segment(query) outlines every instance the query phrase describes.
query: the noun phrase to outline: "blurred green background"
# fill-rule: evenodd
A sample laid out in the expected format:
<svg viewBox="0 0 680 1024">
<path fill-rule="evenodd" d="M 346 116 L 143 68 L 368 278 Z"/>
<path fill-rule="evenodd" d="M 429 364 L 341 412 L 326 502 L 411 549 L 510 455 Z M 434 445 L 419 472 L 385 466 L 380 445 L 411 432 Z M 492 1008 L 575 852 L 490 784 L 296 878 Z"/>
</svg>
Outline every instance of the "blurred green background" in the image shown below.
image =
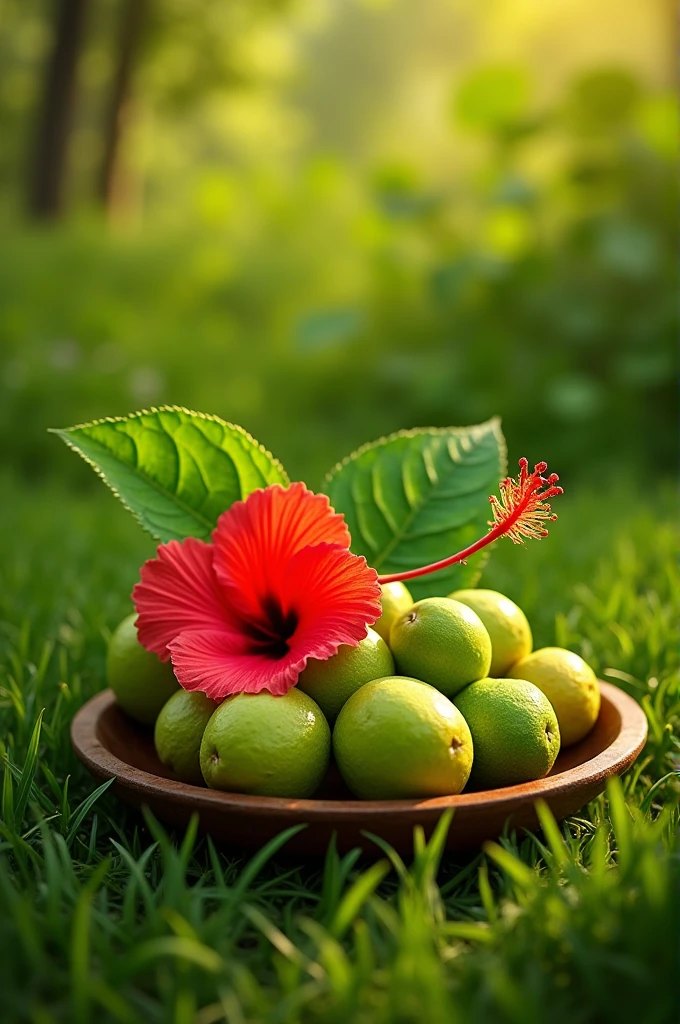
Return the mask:
<svg viewBox="0 0 680 1024">
<path fill-rule="evenodd" d="M 677 459 L 674 273 L 672 257 L 677 131 L 671 84 L 670 3 L 629 0 L 303 0 L 95 0 L 0 0 L 0 440 L 5 477 L 15 490 L 43 481 L 78 490 L 100 486 L 45 430 L 161 403 L 177 403 L 239 422 L 280 457 L 292 475 L 317 486 L 324 471 L 358 444 L 405 426 L 467 424 L 501 414 L 511 459 L 547 459 L 569 487 L 626 479 L 632 493 L 675 471 Z"/>
</svg>

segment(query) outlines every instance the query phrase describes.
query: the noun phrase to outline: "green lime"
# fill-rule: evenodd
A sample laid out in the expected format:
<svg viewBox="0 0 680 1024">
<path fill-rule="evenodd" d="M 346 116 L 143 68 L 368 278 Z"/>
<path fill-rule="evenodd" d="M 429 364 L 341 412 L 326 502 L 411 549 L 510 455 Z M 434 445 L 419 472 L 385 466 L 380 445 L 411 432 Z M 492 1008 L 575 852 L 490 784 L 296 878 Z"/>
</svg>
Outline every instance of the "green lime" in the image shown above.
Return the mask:
<svg viewBox="0 0 680 1024">
<path fill-rule="evenodd" d="M 131 717 L 144 724 L 153 725 L 162 707 L 168 699 L 179 687 L 170 662 L 161 662 L 157 656 L 143 647 L 138 641 L 136 626 L 136 614 L 131 614 L 120 623 L 110 638 L 106 663 L 106 673 L 108 684 L 113 691 L 119 704 Z"/>
<path fill-rule="evenodd" d="M 387 644 L 374 630 L 369 628 L 367 636 L 355 647 L 342 645 L 335 655 L 326 660 L 309 659 L 307 666 L 298 679 L 298 687 L 314 699 L 329 721 L 333 721 L 348 698 L 365 683 L 377 678 L 394 674 L 394 662 Z"/>
<path fill-rule="evenodd" d="M 390 646 L 399 672 L 427 682 L 451 697 L 469 683 L 488 675 L 491 662 L 491 640 L 479 616 L 465 604 L 446 598 L 427 598 L 416 603 L 393 623 L 390 635 Z"/>
<path fill-rule="evenodd" d="M 202 775 L 209 787 L 228 791 L 271 796 L 298 798 L 310 797 L 322 781 L 327 769 L 330 753 L 330 728 L 318 705 L 306 694 L 294 687 L 284 695 L 276 697 L 265 691 L 254 694 L 241 693 L 227 698 L 215 711 L 204 732 L 200 753 Z"/>
<path fill-rule="evenodd" d="M 197 784 L 203 783 L 199 757 L 200 745 L 206 725 L 219 704 L 201 692 L 189 692 L 181 689 L 172 695 L 162 708 L 156 721 L 154 732 L 154 741 L 157 754 L 162 764 L 169 768 L 180 781 Z"/>
<path fill-rule="evenodd" d="M 468 780 L 473 760 L 473 749 L 470 731 L 463 717 L 449 699 L 436 689 L 418 680 L 396 676 L 368 682 L 351 697 L 340 712 L 333 734 L 333 749 L 341 773 L 351 790 L 363 799 L 389 799 L 431 797 L 460 793 Z"/>
<path fill-rule="evenodd" d="M 477 789 L 490 789 L 543 778 L 552 768 L 560 748 L 560 734 L 557 719 L 550 703 L 543 693 L 529 681 L 520 680 L 485 678 L 471 684 L 455 697 L 455 703 L 467 721 L 473 739 L 475 755 L 471 778 L 471 782 Z"/>
<path fill-rule="evenodd" d="M 533 644 L 532 632 L 525 614 L 513 601 L 496 591 L 481 589 L 458 590 L 450 594 L 450 598 L 465 604 L 477 613 L 488 632 L 492 643 L 492 657 L 489 675 L 498 678 L 506 676 L 511 666 L 531 652 Z"/>
<path fill-rule="evenodd" d="M 563 648 L 549 647 L 537 650 L 512 667 L 509 676 L 529 680 L 545 694 L 555 710 L 564 747 L 583 738 L 594 725 L 600 711 L 600 694 L 598 682 L 594 672 L 580 656 Z"/>
<path fill-rule="evenodd" d="M 406 586 L 400 581 L 381 585 L 381 600 L 382 614 L 372 628 L 388 643 L 391 626 L 396 619 L 413 605 L 413 598 Z"/>
</svg>

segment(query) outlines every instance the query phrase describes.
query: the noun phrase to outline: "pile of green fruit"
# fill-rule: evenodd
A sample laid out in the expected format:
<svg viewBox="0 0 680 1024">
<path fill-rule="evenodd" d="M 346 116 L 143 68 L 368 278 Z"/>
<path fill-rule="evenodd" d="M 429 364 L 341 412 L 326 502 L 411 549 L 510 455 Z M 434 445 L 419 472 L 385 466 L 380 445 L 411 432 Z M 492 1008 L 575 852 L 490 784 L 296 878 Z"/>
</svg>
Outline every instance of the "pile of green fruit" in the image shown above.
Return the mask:
<svg viewBox="0 0 680 1024">
<path fill-rule="evenodd" d="M 339 771 L 352 792 L 362 799 L 422 798 L 458 794 L 465 788 L 490 789 L 542 778 L 549 773 L 561 748 L 581 740 L 596 723 L 601 700 L 595 674 L 577 654 L 554 647 L 534 651 L 530 626 L 521 608 L 499 593 L 483 589 L 457 591 L 445 598 L 428 598 L 414 603 L 403 582 L 383 585 L 381 617 L 357 647 L 342 647 L 328 661 L 309 661 L 296 686 L 278 698 L 266 692 L 232 695 L 219 704 L 200 693 L 180 689 L 169 663 L 162 663 L 138 643 L 133 615 L 125 620 L 111 637 L 107 663 L 108 681 L 124 711 L 153 728 L 158 759 L 180 780 L 234 792 L 296 798 L 311 797 L 326 776 L 332 749 Z"/>
</svg>

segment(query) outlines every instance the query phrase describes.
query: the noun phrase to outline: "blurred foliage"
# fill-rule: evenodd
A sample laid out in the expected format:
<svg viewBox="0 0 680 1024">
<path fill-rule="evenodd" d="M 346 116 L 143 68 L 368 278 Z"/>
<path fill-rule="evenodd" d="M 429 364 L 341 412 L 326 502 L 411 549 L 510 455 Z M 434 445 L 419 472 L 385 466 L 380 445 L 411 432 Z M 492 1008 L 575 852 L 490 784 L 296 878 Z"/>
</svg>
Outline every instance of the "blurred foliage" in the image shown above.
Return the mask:
<svg viewBox="0 0 680 1024">
<path fill-rule="evenodd" d="M 599 70 L 580 78 L 538 119 L 530 120 L 516 103 L 520 79 L 500 68 L 474 74 L 459 91 L 455 109 L 482 139 L 493 158 L 435 189 L 406 163 L 387 165 L 364 175 L 332 158 L 310 160 L 295 177 L 267 171 L 206 173 L 194 193 L 192 227 L 108 236 L 88 221 L 54 233 L 14 230 L 0 255 L 0 436 L 10 462 L 32 473 L 59 459 L 43 429 L 164 401 L 187 405 L 242 423 L 310 484 L 353 446 L 400 427 L 471 423 L 502 413 L 512 457 L 548 458 L 566 477 L 628 465 L 637 473 L 670 471 L 675 461 L 675 375 L 672 249 L 674 190 L 664 99 L 641 98 L 639 83 L 620 70 Z M 544 173 L 529 173 L 530 154 L 548 142 L 561 153 Z M 512 101 L 493 104 L 493 89 L 510 92 Z M 597 129 L 598 117 L 609 126 L 606 136 Z"/>
<path fill-rule="evenodd" d="M 284 20 L 296 0 L 232 0 L 225 4 L 203 4 L 199 13 L 193 0 L 138 0 L 143 7 L 141 48 L 135 59 L 131 97 L 125 97 L 126 163 L 132 176 L 142 172 L 152 175 L 154 191 L 176 166 L 185 172 L 188 137 L 193 164 L 215 158 L 216 144 L 222 158 L 234 154 L 234 127 L 215 114 L 215 99 L 244 96 L 252 108 L 253 99 L 262 96 L 272 116 L 278 108 L 275 91 L 290 70 L 292 57 Z M 45 66 L 53 44 L 58 3 L 47 0 L 0 0 L 0 193 L 0 210 L 24 205 L 24 181 L 34 141 Z M 119 58 L 119 30 L 126 0 L 85 0 L 85 28 L 77 75 L 78 93 L 71 114 L 73 130 L 69 148 L 69 190 L 72 203 L 81 208 L 94 200 L 93 176 L 104 149 L 103 121 Z"/>
<path fill-rule="evenodd" d="M 568 480 L 598 473 L 670 473 L 677 460 L 672 242 L 674 237 L 676 123 L 673 99 L 643 66 L 604 64 L 544 86 L 524 30 L 531 4 L 471 6 L 440 0 L 426 0 L 418 26 L 405 4 L 340 4 L 332 31 L 313 36 L 313 20 L 330 16 L 328 5 L 270 0 L 196 8 L 186 0 L 150 0 L 145 42 L 132 93 L 137 112 L 125 144 L 132 196 L 126 218 L 111 232 L 88 210 L 88 175 L 98 159 L 97 126 L 113 66 L 110 42 L 120 2 L 105 0 L 91 7 L 71 168 L 74 216 L 56 231 L 28 230 L 16 216 L 17 195 L 50 34 L 46 0 L 0 0 L 0 126 L 5 144 L 0 166 L 4 244 L 0 251 L 0 439 L 7 462 L 29 475 L 55 472 L 86 487 L 87 476 L 45 435 L 45 429 L 161 403 L 185 404 L 242 424 L 281 458 L 291 474 L 316 485 L 329 466 L 361 443 L 402 427 L 472 423 L 501 414 L 511 457 L 547 458 Z M 336 104 L 353 103 L 357 88 L 384 89 L 383 110 L 396 76 L 430 85 L 424 57 L 431 53 L 440 106 L 428 98 L 423 134 L 401 144 L 309 153 L 303 122 L 315 102 L 293 102 L 287 82 L 319 84 L 319 63 L 330 62 L 334 45 L 349 74 L 335 81 Z M 464 43 L 483 58 L 482 34 L 494 37 L 493 12 L 506 25 L 511 7 L 516 16 L 518 59 L 474 60 L 460 55 Z M 316 135 L 332 140 L 334 106 L 316 110 Z M 383 32 L 384 47 L 372 65 L 364 49 Z M 435 121 L 448 137 L 447 150 L 431 142 Z M 380 136 L 376 112 L 359 130 Z M 400 60 L 411 37 L 412 63 L 402 68 Z M 581 43 L 572 36 L 558 41 L 575 52 Z M 450 44 L 456 67 L 443 60 Z"/>
</svg>

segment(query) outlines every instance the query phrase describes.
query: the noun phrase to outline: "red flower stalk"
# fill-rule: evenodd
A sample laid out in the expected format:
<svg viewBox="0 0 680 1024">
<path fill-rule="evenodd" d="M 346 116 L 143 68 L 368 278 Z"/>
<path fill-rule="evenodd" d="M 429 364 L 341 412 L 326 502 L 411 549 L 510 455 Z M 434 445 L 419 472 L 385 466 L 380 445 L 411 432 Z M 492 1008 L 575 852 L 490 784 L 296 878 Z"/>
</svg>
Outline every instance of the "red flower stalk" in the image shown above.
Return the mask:
<svg viewBox="0 0 680 1024">
<path fill-rule="evenodd" d="M 157 557 L 146 562 L 133 592 L 139 641 L 166 662 L 171 656 L 176 677 L 186 690 L 200 690 L 217 701 L 232 693 L 268 691 L 281 695 L 295 684 L 309 657 L 323 660 L 333 655 L 341 644 L 356 645 L 381 613 L 377 574 L 363 558 L 349 552 L 350 536 L 342 516 L 334 512 L 325 496 L 314 494 L 299 482 L 285 489 L 277 485 L 256 491 L 221 514 L 210 543 L 191 538 L 158 546 Z"/>
<path fill-rule="evenodd" d="M 434 572 L 454 564 L 463 562 L 470 556 L 505 534 L 516 544 L 524 544 L 524 538 L 540 538 L 546 536 L 548 532 L 544 524 L 557 518 L 546 499 L 563 493 L 563 489 L 557 485 L 558 475 L 553 473 L 547 478 L 542 475 L 547 469 L 547 463 L 543 462 L 536 464 L 532 473 L 528 473 L 528 463 L 525 457 L 519 460 L 520 472 L 517 480 L 508 477 L 500 482 L 501 497 L 490 496 L 493 518 L 489 523 L 490 530 L 486 535 L 462 551 L 430 565 L 403 572 L 378 576 L 381 584 L 411 579 Z"/>
</svg>

